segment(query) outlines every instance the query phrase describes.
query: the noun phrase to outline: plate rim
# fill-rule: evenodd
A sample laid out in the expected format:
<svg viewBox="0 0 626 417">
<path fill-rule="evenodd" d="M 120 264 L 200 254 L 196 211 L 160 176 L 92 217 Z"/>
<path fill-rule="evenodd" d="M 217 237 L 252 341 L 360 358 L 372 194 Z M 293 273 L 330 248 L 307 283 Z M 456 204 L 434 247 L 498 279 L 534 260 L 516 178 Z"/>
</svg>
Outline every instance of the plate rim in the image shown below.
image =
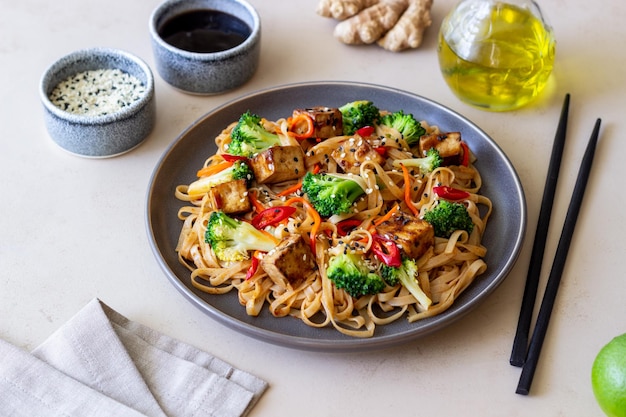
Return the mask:
<svg viewBox="0 0 626 417">
<path fill-rule="evenodd" d="M 507 277 L 516 263 L 522 248 L 527 224 L 527 205 L 523 187 L 518 174 L 509 158 L 491 136 L 469 119 L 446 106 L 418 94 L 397 88 L 371 83 L 347 81 L 309 81 L 283 84 L 261 89 L 239 96 L 213 108 L 195 120 L 178 134 L 161 155 L 149 179 L 146 197 L 146 209 L 145 224 L 151 249 L 160 267 L 170 282 L 191 304 L 222 325 L 253 338 L 276 345 L 303 350 L 322 352 L 344 352 L 378 350 L 405 343 L 431 334 L 461 319 L 483 302 Z M 425 325 L 420 327 L 418 332 L 408 332 L 376 336 L 369 338 L 351 338 L 339 340 L 315 339 L 276 332 L 270 329 L 263 329 L 225 314 L 192 292 L 169 266 L 159 247 L 154 234 L 151 211 L 155 182 L 163 165 L 174 150 L 184 141 L 186 136 L 205 121 L 219 112 L 235 105 L 268 94 L 306 87 L 328 88 L 332 87 L 353 88 L 365 88 L 388 93 L 400 94 L 414 100 L 421 101 L 453 116 L 479 133 L 497 153 L 499 157 L 509 171 L 519 197 L 520 224 L 515 237 L 514 249 L 508 256 L 503 267 L 479 295 L 478 300 L 457 307 L 451 313 L 435 316 Z"/>
</svg>

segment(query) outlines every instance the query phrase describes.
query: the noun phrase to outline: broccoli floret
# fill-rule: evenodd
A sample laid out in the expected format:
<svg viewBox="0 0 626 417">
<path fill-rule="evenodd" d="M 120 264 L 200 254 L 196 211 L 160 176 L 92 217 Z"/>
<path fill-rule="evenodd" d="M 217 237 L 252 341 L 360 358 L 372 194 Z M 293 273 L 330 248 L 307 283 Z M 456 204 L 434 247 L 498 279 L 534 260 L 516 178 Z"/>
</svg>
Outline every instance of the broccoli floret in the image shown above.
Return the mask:
<svg viewBox="0 0 626 417">
<path fill-rule="evenodd" d="M 254 172 L 248 163 L 244 161 L 236 161 L 232 166 L 232 176 L 233 180 L 245 179 L 248 185 L 251 183 L 254 178 Z"/>
<path fill-rule="evenodd" d="M 363 100 L 359 100 L 344 104 L 344 105 L 338 108 L 342 114 L 343 132 L 346 135 L 352 135 L 360 128 L 367 126 L 373 126 L 380 116 L 380 111 L 371 101 Z"/>
<path fill-rule="evenodd" d="M 391 286 L 397 285 L 399 283 L 405 287 L 416 299 L 424 308 L 428 308 L 432 304 L 432 300 L 426 295 L 419 285 L 416 277 L 418 270 L 416 262 L 412 259 L 407 257 L 403 257 L 402 264 L 398 267 L 393 267 L 382 264 L 380 272 L 385 282 Z"/>
<path fill-rule="evenodd" d="M 417 144 L 421 136 L 425 134 L 426 130 L 421 126 L 420 122 L 415 119 L 412 114 L 406 114 L 401 110 L 396 112 L 384 115 L 379 119 L 379 124 L 391 127 L 397 130 L 402 136 L 409 146 L 413 146 Z"/>
<path fill-rule="evenodd" d="M 337 288 L 343 289 L 353 297 L 357 298 L 363 295 L 369 295 L 376 294 L 382 291 L 386 285 L 384 280 L 378 275 L 370 270 L 363 257 L 357 253 L 349 250 L 330 258 L 327 269 L 327 275 Z"/>
<path fill-rule="evenodd" d="M 356 200 L 366 192 L 357 181 L 341 176 L 322 173 L 315 174 L 308 172 L 304 177 L 302 181 L 302 191 L 307 195 L 309 200 L 322 217 L 328 217 L 338 214 L 348 213 Z"/>
<path fill-rule="evenodd" d="M 200 178 L 189 185 L 187 193 L 192 197 L 200 196 L 209 191 L 214 186 L 234 180 L 245 179 L 248 186 L 254 178 L 253 170 L 250 167 L 245 161 L 235 161 L 233 165 L 212 175 Z"/>
<path fill-rule="evenodd" d="M 231 143 L 229 144 L 228 151 L 231 154 L 249 157 L 271 147 L 281 145 L 279 136 L 266 130 L 261 123 L 261 117 L 248 111 L 239 117 L 240 118 L 231 132 Z"/>
<path fill-rule="evenodd" d="M 425 212 L 423 219 L 433 225 L 435 236 L 447 238 L 456 230 L 464 230 L 471 234 L 474 225 L 465 205 L 459 202 L 452 202 L 445 200 L 439 200 L 438 204 L 433 208 Z"/>
<path fill-rule="evenodd" d="M 443 159 L 440 155 L 439 151 L 435 148 L 431 148 L 426 151 L 426 155 L 424 157 L 420 158 L 398 159 L 393 161 L 393 167 L 400 167 L 401 164 L 407 167 L 411 167 L 418 168 L 422 174 L 427 174 L 431 172 L 442 165 Z"/>
<path fill-rule="evenodd" d="M 212 212 L 209 218 L 205 235 L 205 240 L 212 248 L 217 258 L 223 261 L 240 261 L 249 258 L 249 251 L 257 250 L 267 252 L 273 249 L 276 245 L 275 241 L 270 237 L 250 224 L 230 217 L 221 211 Z"/>
</svg>

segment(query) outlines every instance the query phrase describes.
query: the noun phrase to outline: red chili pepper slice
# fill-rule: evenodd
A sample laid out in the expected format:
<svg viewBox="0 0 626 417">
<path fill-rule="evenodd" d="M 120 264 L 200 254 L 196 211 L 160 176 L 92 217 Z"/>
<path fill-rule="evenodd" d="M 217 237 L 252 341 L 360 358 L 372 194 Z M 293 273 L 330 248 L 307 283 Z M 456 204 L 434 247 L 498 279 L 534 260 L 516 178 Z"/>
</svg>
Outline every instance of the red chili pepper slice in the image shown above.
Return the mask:
<svg viewBox="0 0 626 417">
<path fill-rule="evenodd" d="M 346 236 L 347 235 L 355 228 L 359 226 L 362 222 L 361 220 L 355 219 L 349 219 L 338 222 L 336 225 L 337 229 L 337 234 L 342 237 Z"/>
<path fill-rule="evenodd" d="M 375 147 L 374 150 L 380 155 L 384 157 L 387 155 L 387 148 L 384 146 L 378 146 L 380 147 Z"/>
<path fill-rule="evenodd" d="M 248 270 L 245 277 L 245 280 L 248 280 L 253 277 L 258 269 L 259 265 L 259 260 L 256 256 L 252 256 L 251 261 L 252 261 L 251 265 Z"/>
<path fill-rule="evenodd" d="M 375 132 L 375 128 L 372 126 L 365 126 L 361 128 L 360 128 L 357 130 L 356 131 L 357 134 L 363 137 L 366 137 L 371 135 Z"/>
<path fill-rule="evenodd" d="M 244 161 L 248 159 L 247 157 L 243 156 L 228 154 L 221 154 L 222 157 L 225 161 L 232 162 L 244 160 Z"/>
<path fill-rule="evenodd" d="M 463 166 L 469 166 L 469 161 L 470 153 L 468 145 L 465 142 L 461 141 L 461 145 L 463 152 L 461 164 Z"/>
<path fill-rule="evenodd" d="M 451 187 L 447 186 L 433 186 L 433 192 L 439 197 L 444 199 L 453 201 L 462 200 L 469 198 L 470 194 L 469 192 Z"/>
<path fill-rule="evenodd" d="M 400 250 L 394 241 L 378 234 L 372 235 L 373 239 L 372 250 L 377 258 L 386 265 L 392 267 L 399 267 L 402 262 Z"/>
<path fill-rule="evenodd" d="M 272 226 L 277 224 L 284 219 L 288 218 L 296 211 L 296 207 L 286 206 L 278 206 L 274 207 L 270 207 L 264 210 L 259 213 L 251 220 L 251 224 L 257 229 L 261 230 L 268 226 Z"/>
</svg>

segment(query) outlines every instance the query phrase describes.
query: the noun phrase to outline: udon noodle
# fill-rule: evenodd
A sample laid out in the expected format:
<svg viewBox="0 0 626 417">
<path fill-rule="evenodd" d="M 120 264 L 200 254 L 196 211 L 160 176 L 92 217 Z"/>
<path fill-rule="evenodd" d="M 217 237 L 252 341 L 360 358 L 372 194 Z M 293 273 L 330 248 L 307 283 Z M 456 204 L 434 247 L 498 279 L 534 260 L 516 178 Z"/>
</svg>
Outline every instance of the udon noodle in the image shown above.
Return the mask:
<svg viewBox="0 0 626 417">
<path fill-rule="evenodd" d="M 205 237 L 207 222 L 212 213 L 220 209 L 220 203 L 209 193 L 192 197 L 187 193 L 189 184 L 178 185 L 174 196 L 187 203 L 178 213 L 182 226 L 177 249 L 180 262 L 190 270 L 191 282 L 195 288 L 216 296 L 234 291 L 248 315 L 258 316 L 265 307 L 275 317 L 292 316 L 313 327 L 332 326 L 340 332 L 353 337 L 372 337 L 376 328 L 403 318 L 411 322 L 437 315 L 447 310 L 457 298 L 487 268 L 484 259 L 486 250 L 481 241 L 492 208 L 491 201 L 480 193 L 482 182 L 473 153 L 466 164 L 447 164 L 427 174 L 395 168 L 393 160 L 419 157 L 395 129 L 376 125 L 374 134 L 366 138 L 342 135 L 321 140 L 309 139 L 299 140 L 294 137 L 292 116 L 273 121 L 262 119 L 263 126 L 269 131 L 279 135 L 282 145 L 300 145 L 304 150 L 306 171 L 343 173 L 337 161 L 329 156 L 339 147 L 366 139 L 373 149 L 385 149 L 383 161 L 366 160 L 357 169 L 366 192 L 349 213 L 324 217 L 319 216 L 299 187 L 299 179 L 270 184 L 251 183 L 245 196 L 252 202 L 250 211 L 236 214 L 237 219 L 249 221 L 263 208 L 282 206 L 295 207 L 295 212 L 279 224 L 266 227 L 263 231 L 272 235 L 278 242 L 293 235 L 300 235 L 313 244 L 315 267 L 294 284 L 274 277 L 255 263 L 266 254 L 251 252 L 246 259 L 233 262 L 220 261 Z M 432 303 L 424 306 L 403 285 L 386 286 L 381 293 L 352 297 L 344 289 L 337 288 L 327 275 L 328 260 L 342 250 L 357 250 L 366 257 L 373 270 L 378 270 L 382 264 L 371 252 L 373 242 L 372 235 L 381 222 L 401 212 L 420 218 L 441 199 L 432 188 L 446 186 L 468 193 L 462 201 L 475 225 L 470 233 L 458 229 L 447 238 L 435 237 L 432 245 L 416 261 L 418 272 L 415 278 Z M 205 168 L 221 163 L 227 153 L 235 121 L 214 138 L 218 151 L 206 159 Z M 440 134 L 439 128 L 421 120 L 427 135 Z M 349 219 L 359 226 L 342 233 L 341 222 Z"/>
</svg>

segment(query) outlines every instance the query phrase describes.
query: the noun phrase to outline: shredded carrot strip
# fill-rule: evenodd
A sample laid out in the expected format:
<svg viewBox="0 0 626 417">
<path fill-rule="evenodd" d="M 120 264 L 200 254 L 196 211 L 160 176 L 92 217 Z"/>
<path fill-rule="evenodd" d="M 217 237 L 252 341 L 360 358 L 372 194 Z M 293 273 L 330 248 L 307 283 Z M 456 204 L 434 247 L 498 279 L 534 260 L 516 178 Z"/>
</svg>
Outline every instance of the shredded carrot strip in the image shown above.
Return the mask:
<svg viewBox="0 0 626 417">
<path fill-rule="evenodd" d="M 276 195 L 280 197 L 295 193 L 302 188 L 302 181 L 300 181 L 295 184 L 283 190 Z"/>
<path fill-rule="evenodd" d="M 316 249 L 315 242 L 317 233 L 321 225 L 321 217 L 319 213 L 315 209 L 308 201 L 301 197 L 293 197 L 285 202 L 285 205 L 290 205 L 294 203 L 302 203 L 306 209 L 309 214 L 313 217 L 314 223 L 310 232 L 310 241 L 311 249 L 314 255 L 316 254 Z"/>
<path fill-rule="evenodd" d="M 286 196 L 290 194 L 294 194 L 301 189 L 302 185 L 302 180 L 300 180 L 300 181 L 292 186 L 285 189 L 279 193 L 276 195 L 280 197 Z M 320 164 L 316 163 L 313 167 L 312 173 L 314 174 L 318 174 L 319 173 L 321 169 Z"/>
<path fill-rule="evenodd" d="M 253 206 L 257 213 L 259 213 L 265 209 L 265 206 L 264 206 L 259 202 L 257 198 L 256 191 L 252 191 L 248 193 L 250 200 Z"/>
<path fill-rule="evenodd" d="M 374 221 L 373 222 L 374 226 L 377 226 L 390 219 L 393 215 L 399 209 L 399 205 L 395 204 L 386 214 L 379 218 Z"/>
<path fill-rule="evenodd" d="M 315 130 L 314 123 L 312 117 L 303 113 L 301 113 L 290 119 L 290 123 L 289 128 L 293 132 L 296 139 L 301 140 L 309 138 L 314 134 Z M 304 122 L 306 128 L 303 132 L 298 128 L 301 122 Z"/>
<path fill-rule="evenodd" d="M 411 188 L 410 179 L 410 175 L 408 169 L 401 163 L 402 172 L 403 170 L 404 186 L 404 198 L 407 205 L 409 209 L 410 209 L 414 216 L 418 216 L 419 212 L 412 202 L 410 194 Z"/>
<path fill-rule="evenodd" d="M 197 177 L 203 177 L 210 176 L 222 171 L 227 168 L 233 165 L 234 161 L 223 161 L 216 164 L 205 167 L 201 169 L 197 172 Z"/>
</svg>

